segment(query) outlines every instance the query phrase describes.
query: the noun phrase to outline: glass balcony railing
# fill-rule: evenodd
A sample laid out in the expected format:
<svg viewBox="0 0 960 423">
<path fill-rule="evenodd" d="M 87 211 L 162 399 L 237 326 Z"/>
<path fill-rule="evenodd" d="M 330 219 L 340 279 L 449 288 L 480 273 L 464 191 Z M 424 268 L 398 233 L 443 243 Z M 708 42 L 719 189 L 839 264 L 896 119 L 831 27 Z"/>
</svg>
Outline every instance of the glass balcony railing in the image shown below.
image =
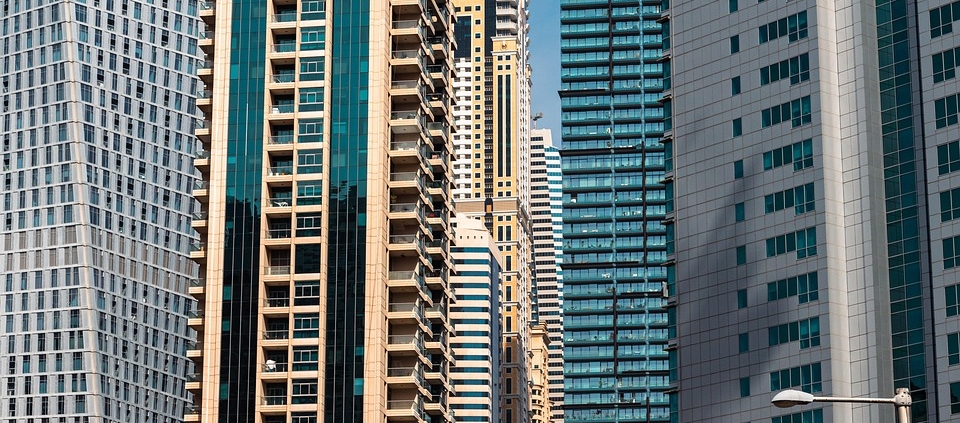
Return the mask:
<svg viewBox="0 0 960 423">
<path fill-rule="evenodd" d="M 294 171 L 292 170 L 294 169 L 292 165 L 285 165 L 281 166 L 274 166 L 268 168 L 268 176 L 286 176 L 293 175 Z"/>
<path fill-rule="evenodd" d="M 271 106 L 270 114 L 277 114 L 294 113 L 294 104 L 275 104 Z"/>
<path fill-rule="evenodd" d="M 273 82 L 276 83 L 290 83 L 294 82 L 295 78 L 295 74 L 291 73 L 287 74 L 275 74 L 273 77 Z"/>
<path fill-rule="evenodd" d="M 294 136 L 291 134 L 285 134 L 283 135 L 276 135 L 270 136 L 268 140 L 268 144 L 275 145 L 281 145 L 292 144 L 294 141 Z"/>
<path fill-rule="evenodd" d="M 285 42 L 281 43 L 274 44 L 273 49 L 274 53 L 286 53 L 295 52 L 297 48 L 296 43 Z"/>
<path fill-rule="evenodd" d="M 400 213 L 413 212 L 418 210 L 418 203 L 395 203 L 390 205 L 390 212 Z"/>
<path fill-rule="evenodd" d="M 264 274 L 269 276 L 288 275 L 290 274 L 291 266 L 287 265 L 272 265 L 264 267 Z"/>
<path fill-rule="evenodd" d="M 271 329 L 263 332 L 263 340 L 280 340 L 289 339 L 289 331 L 286 329 Z"/>
</svg>

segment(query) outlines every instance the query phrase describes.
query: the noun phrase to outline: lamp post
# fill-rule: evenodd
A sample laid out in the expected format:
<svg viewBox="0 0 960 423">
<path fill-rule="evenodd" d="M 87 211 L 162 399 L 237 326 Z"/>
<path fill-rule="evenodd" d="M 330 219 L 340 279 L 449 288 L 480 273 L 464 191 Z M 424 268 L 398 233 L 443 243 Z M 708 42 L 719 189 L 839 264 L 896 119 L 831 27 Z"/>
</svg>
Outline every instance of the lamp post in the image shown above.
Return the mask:
<svg viewBox="0 0 960 423">
<path fill-rule="evenodd" d="M 810 393 L 794 390 L 789 390 L 781 391 L 773 397 L 771 403 L 780 408 L 787 408 L 799 405 L 809 404 L 813 402 L 868 403 L 881 403 L 894 404 L 896 411 L 897 423 L 910 423 L 911 420 L 910 413 L 912 398 L 908 388 L 897 388 L 895 396 L 889 399 L 879 398 L 861 398 L 839 397 L 816 397 Z"/>
</svg>

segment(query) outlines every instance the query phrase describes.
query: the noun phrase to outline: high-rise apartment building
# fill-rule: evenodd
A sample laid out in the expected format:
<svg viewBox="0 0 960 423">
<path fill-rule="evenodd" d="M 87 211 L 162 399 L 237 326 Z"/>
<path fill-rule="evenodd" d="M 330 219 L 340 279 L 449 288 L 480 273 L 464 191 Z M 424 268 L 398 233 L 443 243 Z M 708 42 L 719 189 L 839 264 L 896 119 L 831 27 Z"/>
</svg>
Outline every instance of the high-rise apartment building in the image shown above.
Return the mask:
<svg viewBox="0 0 960 423">
<path fill-rule="evenodd" d="M 519 423 L 529 422 L 528 356 L 530 324 L 533 312 L 532 301 L 533 276 L 530 210 L 530 77 L 528 59 L 527 0 L 455 0 L 457 49 L 455 53 L 456 78 L 455 82 L 454 187 L 458 215 L 482 220 L 493 236 L 504 258 L 503 269 L 501 316 L 502 342 L 501 418 L 504 422 Z"/>
<path fill-rule="evenodd" d="M 456 413 L 456 422 L 469 423 L 500 423 L 500 400 L 498 380 L 500 372 L 500 285 L 502 277 L 502 257 L 490 233 L 481 220 L 459 216 L 452 220 L 456 229 L 457 245 L 451 249 L 458 275 L 451 277 L 451 287 L 455 293 L 455 303 L 450 305 L 449 317 L 455 333 L 450 338 L 450 346 L 456 361 L 450 374 L 450 383 L 458 394 L 450 399 L 450 408 Z"/>
<path fill-rule="evenodd" d="M 561 0 L 561 77 L 563 209 L 564 417 L 565 422 L 666 421 L 670 420 L 670 321 L 665 296 L 673 267 L 668 255 L 672 253 L 671 228 L 664 224 L 671 203 L 666 168 L 669 158 L 662 138 L 669 127 L 668 68 L 662 61 L 663 27 L 659 21 L 661 1 L 585 1 Z"/>
<path fill-rule="evenodd" d="M 133 0 L 50 1 L 0 0 L 0 87 L 2 142 L 0 229 L 0 322 L 0 418 L 5 423 L 181 421 L 188 394 L 184 387 L 192 366 L 183 355 L 188 343 L 187 312 L 192 302 L 186 295 L 197 269 L 187 256 L 194 238 L 191 222 L 196 110 L 195 96 L 201 85 L 196 77 L 198 20 L 195 2 L 144 2 Z"/>
<path fill-rule="evenodd" d="M 548 357 L 546 376 L 548 380 L 547 392 L 543 395 L 549 398 L 551 405 L 550 422 L 558 423 L 563 421 L 563 307 L 562 244 L 563 240 L 562 201 L 562 175 L 559 149 L 553 145 L 551 130 L 535 129 L 531 131 L 531 209 L 533 231 L 534 279 L 534 324 L 543 324 L 550 342 L 546 345 Z"/>
<path fill-rule="evenodd" d="M 196 132 L 211 157 L 203 170 L 205 184 L 195 191 L 207 219 L 198 227 L 204 247 L 200 255 L 202 288 L 194 291 L 205 315 L 197 327 L 201 349 L 187 352 L 202 368 L 194 400 L 201 413 L 186 415 L 189 421 L 334 423 L 371 421 L 437 423 L 453 421 L 449 405 L 451 352 L 448 346 L 452 232 L 449 223 L 452 206 L 450 187 L 450 111 L 454 16 L 451 1 L 387 0 L 276 1 L 206 3 L 201 14 L 209 35 L 203 44 L 208 61 L 201 74 L 213 99 L 200 105 L 211 124 Z"/>
<path fill-rule="evenodd" d="M 531 329 L 530 358 L 530 395 L 531 401 L 530 414 L 532 423 L 550 423 L 553 411 L 548 389 L 549 383 L 547 375 L 550 338 L 545 324 L 538 324 Z"/>
<path fill-rule="evenodd" d="M 960 371 L 958 367 L 957 264 L 960 229 L 955 218 L 960 193 L 956 63 L 960 38 L 953 29 L 960 14 L 960 3 L 942 0 L 741 2 L 673 1 L 663 18 L 669 20 L 671 45 L 668 54 L 673 74 L 672 95 L 676 213 L 677 317 L 680 421 L 723 422 L 735 421 L 810 422 L 868 421 L 892 422 L 895 416 L 884 406 L 817 404 L 783 411 L 768 404 L 775 392 L 794 388 L 821 396 L 892 397 L 896 388 L 910 388 L 913 398 L 913 422 L 960 421 Z"/>
</svg>

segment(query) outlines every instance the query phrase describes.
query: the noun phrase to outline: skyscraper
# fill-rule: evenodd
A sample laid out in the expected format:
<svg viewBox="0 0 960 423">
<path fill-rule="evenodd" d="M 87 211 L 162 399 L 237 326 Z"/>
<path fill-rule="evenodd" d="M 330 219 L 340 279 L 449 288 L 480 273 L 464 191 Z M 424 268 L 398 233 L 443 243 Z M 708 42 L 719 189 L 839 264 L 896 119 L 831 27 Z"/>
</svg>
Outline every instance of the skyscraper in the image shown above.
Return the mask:
<svg viewBox="0 0 960 423">
<path fill-rule="evenodd" d="M 530 87 L 528 57 L 527 0 L 455 0 L 457 20 L 455 33 L 457 38 L 455 94 L 456 98 L 454 146 L 454 191 L 458 215 L 482 220 L 494 238 L 503 257 L 503 300 L 501 304 L 502 351 L 501 396 L 502 418 L 504 422 L 521 423 L 529 421 L 529 395 L 528 362 L 533 280 L 530 210 Z"/>
<path fill-rule="evenodd" d="M 452 220 L 456 229 L 457 246 L 451 249 L 458 276 L 451 277 L 451 287 L 455 292 L 456 302 L 450 306 L 449 316 L 455 332 L 450 341 L 456 363 L 450 375 L 450 382 L 458 394 L 449 400 L 451 409 L 455 411 L 457 422 L 499 423 L 500 402 L 499 387 L 501 337 L 500 330 L 500 285 L 502 277 L 502 257 L 490 233 L 481 220 L 459 216 Z"/>
<path fill-rule="evenodd" d="M 668 304 L 664 296 L 671 272 L 671 229 L 663 223 L 670 206 L 666 164 L 669 158 L 662 140 L 669 125 L 669 108 L 664 93 L 669 87 L 669 70 L 662 61 L 663 31 L 660 21 L 660 2 L 622 1 L 561 1 L 561 82 L 563 190 L 564 387 L 564 421 L 666 421 L 670 419 L 670 368 Z"/>
<path fill-rule="evenodd" d="M 183 356 L 188 337 L 187 312 L 191 302 L 186 294 L 197 267 L 187 258 L 193 239 L 191 220 L 194 169 L 197 78 L 194 74 L 198 56 L 196 2 L 100 0 L 82 2 L 7 0 L 0 2 L 2 133 L 0 264 L 2 306 L 0 415 L 8 422 L 60 422 L 181 421 L 187 396 L 184 377 L 193 369 Z"/>
<path fill-rule="evenodd" d="M 200 107 L 214 124 L 197 132 L 211 158 L 205 177 L 210 189 L 194 190 L 209 218 L 201 228 L 203 289 L 196 292 L 205 316 L 197 325 L 202 350 L 188 352 L 203 369 L 195 399 L 202 411 L 187 418 L 201 421 L 315 422 L 407 421 L 439 423 L 453 420 L 448 405 L 450 353 L 448 346 L 451 259 L 450 124 L 453 12 L 451 1 L 385 0 L 364 1 L 336 0 L 291 2 L 223 1 L 207 5 L 203 17 L 209 34 L 208 65 L 202 75 L 214 99 Z"/>
<path fill-rule="evenodd" d="M 562 244 L 563 240 L 562 201 L 562 175 L 559 149 L 553 145 L 551 131 L 544 129 L 534 129 L 531 133 L 531 210 L 533 226 L 535 324 L 544 324 L 550 341 L 547 347 L 547 375 L 548 383 L 546 396 L 551 404 L 550 422 L 558 423 L 563 421 L 563 308 Z"/>
<path fill-rule="evenodd" d="M 817 405 L 784 411 L 768 405 L 774 392 L 784 389 L 798 389 L 824 396 L 892 397 L 895 388 L 909 388 L 913 396 L 913 422 L 960 420 L 960 373 L 951 365 L 958 362 L 957 280 L 958 228 L 954 219 L 958 183 L 956 52 L 959 39 L 952 30 L 960 3 L 897 0 L 876 2 L 844 1 L 739 2 L 673 1 L 665 15 L 670 24 L 673 120 L 676 214 L 677 313 L 680 421 L 893 421 L 888 409 L 862 405 Z"/>
</svg>

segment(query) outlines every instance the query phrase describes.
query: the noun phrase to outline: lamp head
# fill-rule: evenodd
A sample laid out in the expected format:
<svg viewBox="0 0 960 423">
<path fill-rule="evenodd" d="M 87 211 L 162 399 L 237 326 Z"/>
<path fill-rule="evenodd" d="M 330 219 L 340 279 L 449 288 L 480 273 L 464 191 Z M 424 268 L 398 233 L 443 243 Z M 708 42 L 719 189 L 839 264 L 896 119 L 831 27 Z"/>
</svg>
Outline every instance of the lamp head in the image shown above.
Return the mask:
<svg viewBox="0 0 960 423">
<path fill-rule="evenodd" d="M 780 408 L 787 408 L 799 405 L 803 405 L 811 403 L 815 400 L 813 394 L 795 390 L 784 390 L 775 395 L 772 400 L 772 404 Z"/>
</svg>

